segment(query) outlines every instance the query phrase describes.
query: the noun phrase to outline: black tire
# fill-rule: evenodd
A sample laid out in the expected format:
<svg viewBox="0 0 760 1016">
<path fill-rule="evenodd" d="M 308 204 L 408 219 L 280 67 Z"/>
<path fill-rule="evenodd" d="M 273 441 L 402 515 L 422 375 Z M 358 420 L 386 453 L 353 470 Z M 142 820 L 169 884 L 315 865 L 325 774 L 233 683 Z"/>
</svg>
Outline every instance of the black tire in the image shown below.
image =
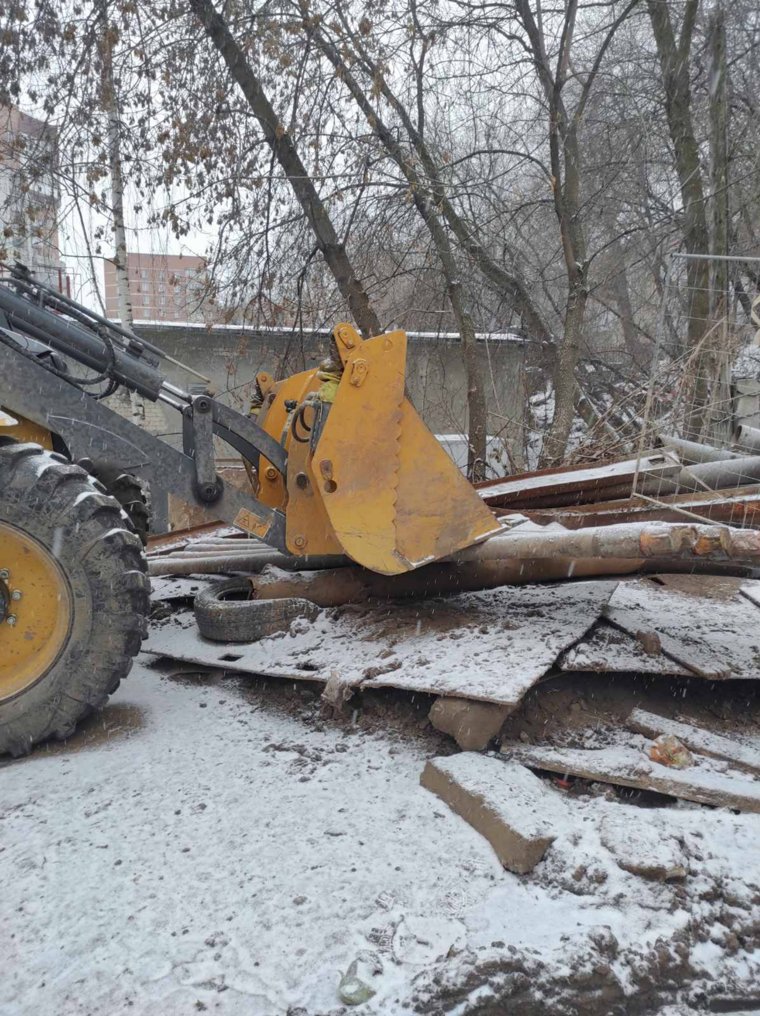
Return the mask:
<svg viewBox="0 0 760 1016">
<path fill-rule="evenodd" d="M 319 607 L 305 599 L 293 597 L 269 600 L 250 599 L 252 588 L 249 579 L 238 576 L 215 583 L 196 595 L 194 607 L 197 624 L 201 635 L 213 641 L 249 643 L 276 632 L 287 630 L 297 617 L 313 621 L 319 613 Z"/>
<path fill-rule="evenodd" d="M 67 738 L 88 713 L 103 706 L 128 672 L 147 629 L 150 587 L 141 542 L 125 523 L 120 504 L 105 494 L 85 470 L 66 461 L 63 457 L 30 444 L 19 444 L 0 439 L 0 520 L 35 540 L 57 562 L 71 596 L 68 632 L 55 660 L 31 685 L 0 701 L 0 754 L 22 755 L 46 738 Z M 0 654 L 3 633 L 0 629 Z"/>
<path fill-rule="evenodd" d="M 151 508 L 146 486 L 139 478 L 122 470 L 118 467 L 104 463 L 96 463 L 89 472 L 104 486 L 107 493 L 119 502 L 144 546 L 147 544 L 151 526 Z"/>
</svg>

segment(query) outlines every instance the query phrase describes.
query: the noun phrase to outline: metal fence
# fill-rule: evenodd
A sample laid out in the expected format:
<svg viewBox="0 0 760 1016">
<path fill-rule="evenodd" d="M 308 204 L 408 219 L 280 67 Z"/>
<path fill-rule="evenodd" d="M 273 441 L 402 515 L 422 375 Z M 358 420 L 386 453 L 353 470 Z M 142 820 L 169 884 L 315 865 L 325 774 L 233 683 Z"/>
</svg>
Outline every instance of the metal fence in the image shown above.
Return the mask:
<svg viewBox="0 0 760 1016">
<path fill-rule="evenodd" d="M 742 489 L 760 483 L 760 258 L 672 254 L 665 275 L 650 374 L 639 427 L 634 495 L 642 500 L 673 505 L 673 495 L 679 495 L 679 512 L 697 515 L 712 501 L 731 499 L 726 520 L 746 525 Z M 649 452 L 659 446 L 665 459 L 653 471 Z"/>
</svg>

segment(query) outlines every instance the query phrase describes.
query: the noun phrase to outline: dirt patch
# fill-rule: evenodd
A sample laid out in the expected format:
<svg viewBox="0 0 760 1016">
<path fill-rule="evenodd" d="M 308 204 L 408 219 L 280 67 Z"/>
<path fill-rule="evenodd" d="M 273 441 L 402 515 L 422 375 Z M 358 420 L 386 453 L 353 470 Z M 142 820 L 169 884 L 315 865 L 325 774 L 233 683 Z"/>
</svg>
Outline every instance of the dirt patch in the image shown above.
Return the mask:
<svg viewBox="0 0 760 1016">
<path fill-rule="evenodd" d="M 296 681 L 250 675 L 218 669 L 209 670 L 189 665 L 184 670 L 173 660 L 150 661 L 150 669 L 161 674 L 164 679 L 185 686 L 217 687 L 223 684 L 227 689 L 231 688 L 254 709 L 295 717 L 313 730 L 336 729 L 349 733 L 383 731 L 400 740 L 416 739 L 432 754 L 447 754 L 456 750 L 454 742 L 433 728 L 427 716 L 436 696 L 420 693 L 411 693 L 391 688 L 356 689 L 340 710 L 322 700 L 324 682 L 305 679 Z"/>
<path fill-rule="evenodd" d="M 47 756 L 65 756 L 98 748 L 109 742 L 121 740 L 132 736 L 145 726 L 146 718 L 146 711 L 136 705 L 116 702 L 110 703 L 103 709 L 93 714 L 80 723 L 74 735 L 62 741 L 49 741 L 35 748 L 32 754 L 13 760 L 8 760 L 7 765 L 21 764 Z"/>
<path fill-rule="evenodd" d="M 720 733 L 755 736 L 760 722 L 760 688 L 757 683 L 737 680 L 709 682 L 702 679 L 679 679 L 631 674 L 607 675 L 594 674 L 564 674 L 544 681 L 528 692 L 519 707 L 506 720 L 501 735 L 508 740 L 520 740 L 526 743 L 548 743 L 570 747 L 600 747 L 614 742 L 630 712 L 635 708 L 642 708 L 671 718 L 680 717 L 703 728 Z"/>
<path fill-rule="evenodd" d="M 412 694 L 394 689 L 358 689 L 344 704 L 342 709 L 336 709 L 322 700 L 324 686 L 321 682 L 299 681 L 286 681 L 276 678 L 259 678 L 228 672 L 225 680 L 254 708 L 279 712 L 298 718 L 312 729 L 338 729 L 349 733 L 382 731 L 394 738 L 422 740 L 431 752 L 445 754 L 457 748 L 450 739 L 434 730 L 428 719 L 428 713 L 435 696 L 424 694 Z"/>
</svg>

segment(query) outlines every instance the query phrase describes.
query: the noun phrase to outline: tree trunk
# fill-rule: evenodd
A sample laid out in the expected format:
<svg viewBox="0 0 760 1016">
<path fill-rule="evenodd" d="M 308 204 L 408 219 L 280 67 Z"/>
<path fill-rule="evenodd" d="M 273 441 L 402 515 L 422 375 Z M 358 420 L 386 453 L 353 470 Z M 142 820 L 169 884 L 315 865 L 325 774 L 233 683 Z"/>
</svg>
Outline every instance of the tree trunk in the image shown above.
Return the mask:
<svg viewBox="0 0 760 1016">
<path fill-rule="evenodd" d="M 460 328 L 467 385 L 468 433 L 468 449 L 467 474 L 472 482 L 480 482 L 486 478 L 487 453 L 487 412 L 485 394 L 474 326 L 471 316 L 465 312 L 461 317 Z"/>
<path fill-rule="evenodd" d="M 554 377 L 555 407 L 553 419 L 542 452 L 542 463 L 547 466 L 559 464 L 564 457 L 575 417 L 576 387 L 575 370 L 579 357 L 587 299 L 587 294 L 582 280 L 570 289 L 564 319 L 564 334 L 558 353 Z"/>
<path fill-rule="evenodd" d="M 306 4 L 302 3 L 303 26 L 305 31 L 331 63 L 364 115 L 371 129 L 407 180 L 412 200 L 430 235 L 446 281 L 448 297 L 460 336 L 467 384 L 468 430 L 468 476 L 475 482 L 485 477 L 487 412 L 485 400 L 485 388 L 477 352 L 474 325 L 465 303 L 465 295 L 460 272 L 447 230 L 437 213 L 438 204 L 430 199 L 426 182 L 418 173 L 411 159 L 407 158 L 393 131 L 385 124 L 338 50 L 309 18 Z"/>
<path fill-rule="evenodd" d="M 101 102 L 107 118 L 107 140 L 111 185 L 111 196 L 114 242 L 114 262 L 116 280 L 118 308 L 121 324 L 131 329 L 133 325 L 133 313 L 128 276 L 127 251 L 123 196 L 124 188 L 121 153 L 120 120 L 113 73 L 113 42 L 108 24 L 103 29 L 100 47 L 102 63 L 101 88 Z"/>
<path fill-rule="evenodd" d="M 718 3 L 712 13 L 709 26 L 711 58 L 710 93 L 710 160 L 712 220 L 712 250 L 716 257 L 712 265 L 712 301 L 711 314 L 713 325 L 710 343 L 711 388 L 710 403 L 711 410 L 708 438 L 715 443 L 726 444 L 730 441 L 734 425 L 731 394 L 731 364 L 733 357 L 729 329 L 729 264 L 725 257 L 729 254 L 730 211 L 729 206 L 728 104 L 725 13 L 722 4 Z"/>
<path fill-rule="evenodd" d="M 274 155 L 285 174 L 302 209 L 341 294 L 346 301 L 361 332 L 366 336 L 382 334 L 380 322 L 338 236 L 327 211 L 286 129 L 277 116 L 256 73 L 231 33 L 225 20 L 215 9 L 211 0 L 189 0 L 191 8 L 201 23 L 208 37 L 221 56 L 249 104 Z"/>
<path fill-rule="evenodd" d="M 710 23 L 711 64 L 710 87 L 710 133 L 712 212 L 712 251 L 717 256 L 713 269 L 713 318 L 717 321 L 724 317 L 727 311 L 728 281 L 728 266 L 724 258 L 729 252 L 729 228 L 728 121 L 725 13 L 721 5 L 712 12 Z"/>
<path fill-rule="evenodd" d="M 640 365 L 645 363 L 648 368 L 651 354 L 645 347 L 635 321 L 626 265 L 626 253 L 623 245 L 617 237 L 610 245 L 609 256 L 610 271 L 612 275 L 610 287 L 619 317 L 624 345 L 634 364 Z"/>
<path fill-rule="evenodd" d="M 470 256 L 484 277 L 520 318 L 522 326 L 531 338 L 545 346 L 552 345 L 552 335 L 522 278 L 506 269 L 501 263 L 494 259 L 478 241 L 473 228 L 458 212 L 449 199 L 436 162 L 418 125 L 414 124 L 408 111 L 390 87 L 382 67 L 373 61 L 361 41 L 354 35 L 352 40 L 360 59 L 373 84 L 373 88 L 378 90 L 398 116 L 419 158 L 421 166 L 430 184 L 434 201 L 462 250 Z M 348 32 L 348 25 L 343 18 L 343 29 Z"/>
<path fill-rule="evenodd" d="M 708 253 L 709 239 L 699 148 L 692 123 L 689 69 L 689 55 L 699 0 L 687 0 L 680 37 L 676 39 L 668 7 L 662 0 L 646 0 L 660 63 L 667 121 L 674 152 L 683 208 L 683 241 L 687 254 L 702 255 Z M 709 396 L 709 364 L 705 359 L 702 342 L 710 322 L 710 274 L 708 261 L 697 258 L 687 262 L 687 284 L 689 289 L 690 309 L 687 332 L 687 348 L 693 356 L 690 377 L 689 403 L 685 420 L 685 437 L 698 441 L 705 423 L 705 411 Z"/>
</svg>

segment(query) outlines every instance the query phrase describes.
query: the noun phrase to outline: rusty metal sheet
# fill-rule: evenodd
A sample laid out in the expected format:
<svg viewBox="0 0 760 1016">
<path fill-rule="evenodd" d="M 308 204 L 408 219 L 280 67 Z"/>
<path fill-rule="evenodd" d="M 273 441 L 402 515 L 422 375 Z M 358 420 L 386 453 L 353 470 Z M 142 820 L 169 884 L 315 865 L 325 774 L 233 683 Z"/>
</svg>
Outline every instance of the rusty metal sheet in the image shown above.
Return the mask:
<svg viewBox="0 0 760 1016">
<path fill-rule="evenodd" d="M 657 505 L 633 497 L 553 508 L 538 508 L 535 504 L 522 510 L 531 520 L 541 524 L 556 522 L 572 529 L 639 521 L 659 521 L 676 522 L 684 520 L 684 511 L 713 522 L 720 522 L 742 527 L 760 527 L 760 485 L 754 485 L 726 491 L 657 496 Z"/>
<path fill-rule="evenodd" d="M 191 613 L 153 629 L 145 646 L 147 653 L 200 664 L 267 676 L 327 682 L 334 674 L 347 686 L 392 687 L 410 691 L 471 698 L 515 707 L 527 691 L 551 669 L 560 653 L 583 636 L 600 615 L 618 581 L 573 582 L 565 585 L 509 587 L 430 600 L 381 605 L 373 608 L 360 606 L 323 610 L 316 622 L 294 621 L 289 633 L 276 634 L 251 645 L 227 645 L 210 642 L 199 637 Z"/>
<path fill-rule="evenodd" d="M 229 524 L 217 521 L 212 521 L 188 528 L 175 530 L 167 533 L 149 536 L 146 551 L 148 556 L 167 553 L 180 549 L 190 543 L 203 537 L 220 536 L 233 532 Z"/>
<path fill-rule="evenodd" d="M 669 576 L 665 584 L 649 579 L 621 582 L 605 608 L 605 616 L 616 626 L 634 636 L 644 636 L 659 640 L 662 653 L 695 675 L 710 679 L 760 679 L 760 609 L 741 594 L 742 580 L 712 576 Z"/>
<path fill-rule="evenodd" d="M 678 459 L 671 452 L 650 453 L 640 460 L 632 459 L 615 462 L 600 466 L 568 467 L 541 470 L 514 475 L 503 479 L 482 483 L 477 486 L 478 494 L 491 507 L 512 507 L 537 505 L 582 503 L 595 497 L 602 500 L 618 497 L 626 490 L 630 492 L 634 476 L 639 472 L 643 479 L 654 476 L 664 479 L 677 474 L 681 467 Z"/>
<path fill-rule="evenodd" d="M 602 620 L 595 625 L 589 633 L 560 657 L 558 665 L 561 670 L 567 672 L 632 673 L 670 676 L 690 676 L 691 672 L 661 652 L 654 652 L 651 644 L 613 626 Z"/>
</svg>

